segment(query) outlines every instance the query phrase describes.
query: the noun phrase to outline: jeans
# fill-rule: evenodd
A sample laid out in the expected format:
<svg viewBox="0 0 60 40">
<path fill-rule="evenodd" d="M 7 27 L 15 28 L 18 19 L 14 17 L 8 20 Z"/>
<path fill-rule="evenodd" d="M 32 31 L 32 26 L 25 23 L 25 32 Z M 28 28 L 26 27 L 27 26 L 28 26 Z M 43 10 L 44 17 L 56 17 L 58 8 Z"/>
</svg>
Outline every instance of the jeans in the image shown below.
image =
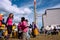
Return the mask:
<svg viewBox="0 0 60 40">
<path fill-rule="evenodd" d="M 23 40 L 30 40 L 30 36 L 29 36 L 28 32 L 23 32 L 22 37 Z"/>
<path fill-rule="evenodd" d="M 29 40 L 30 39 L 29 30 L 27 33 L 27 40 Z"/>
</svg>

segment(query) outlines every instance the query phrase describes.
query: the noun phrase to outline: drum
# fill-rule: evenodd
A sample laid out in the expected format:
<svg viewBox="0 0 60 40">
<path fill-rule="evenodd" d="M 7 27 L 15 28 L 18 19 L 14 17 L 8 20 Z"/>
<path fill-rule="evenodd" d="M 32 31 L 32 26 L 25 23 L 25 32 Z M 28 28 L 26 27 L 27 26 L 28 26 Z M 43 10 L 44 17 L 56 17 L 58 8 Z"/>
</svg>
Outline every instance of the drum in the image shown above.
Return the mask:
<svg viewBox="0 0 60 40">
<path fill-rule="evenodd" d="M 1 29 L 4 30 L 5 28 L 5 24 L 2 24 Z"/>
<path fill-rule="evenodd" d="M 17 37 L 17 32 L 15 32 L 17 31 L 13 32 L 13 37 Z"/>
<path fill-rule="evenodd" d="M 15 30 L 16 28 L 16 26 L 12 26 L 12 30 Z"/>
<path fill-rule="evenodd" d="M 4 30 L 3 35 L 6 36 L 8 35 L 8 30 Z"/>
<path fill-rule="evenodd" d="M 34 35 L 38 35 L 39 33 L 37 28 L 35 28 L 34 31 Z"/>
</svg>

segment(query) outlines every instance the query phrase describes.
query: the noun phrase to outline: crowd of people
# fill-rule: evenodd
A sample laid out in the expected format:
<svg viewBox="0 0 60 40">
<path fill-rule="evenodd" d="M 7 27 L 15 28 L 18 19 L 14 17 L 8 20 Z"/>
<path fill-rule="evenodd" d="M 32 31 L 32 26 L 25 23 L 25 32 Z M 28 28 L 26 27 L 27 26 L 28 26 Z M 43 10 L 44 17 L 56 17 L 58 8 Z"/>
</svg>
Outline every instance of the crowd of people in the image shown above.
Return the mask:
<svg viewBox="0 0 60 40">
<path fill-rule="evenodd" d="M 38 29 L 36 25 L 33 21 L 32 24 L 29 25 L 29 23 L 28 23 L 28 19 L 25 19 L 25 17 L 21 17 L 21 21 L 19 22 L 17 26 L 18 29 L 18 38 L 23 40 L 30 40 L 30 35 L 32 35 L 33 37 L 36 37 L 36 35 L 38 35 L 39 33 Z M 0 14 L 0 37 L 2 37 L 2 33 L 5 39 L 7 40 L 9 40 L 11 34 L 14 34 L 13 32 L 14 32 L 14 30 L 16 28 L 16 24 L 15 23 L 13 23 L 13 19 L 14 19 L 14 14 L 12 13 L 9 14 L 9 16 L 7 17 L 6 22 L 4 21 L 4 15 L 3 14 Z M 3 29 L 4 29 L 4 32 Z M 4 33 L 5 32 L 5 33 Z"/>
</svg>

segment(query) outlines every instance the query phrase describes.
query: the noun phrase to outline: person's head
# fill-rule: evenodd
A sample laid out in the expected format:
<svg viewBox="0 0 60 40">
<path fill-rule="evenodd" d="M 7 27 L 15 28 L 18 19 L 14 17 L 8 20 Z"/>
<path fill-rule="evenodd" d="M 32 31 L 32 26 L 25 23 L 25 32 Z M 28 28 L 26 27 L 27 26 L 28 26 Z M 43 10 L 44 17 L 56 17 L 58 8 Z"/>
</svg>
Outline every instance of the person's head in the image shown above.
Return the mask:
<svg viewBox="0 0 60 40">
<path fill-rule="evenodd" d="M 4 17 L 3 13 L 2 15 L 1 13 L 0 16 Z"/>
<path fill-rule="evenodd" d="M 31 23 L 34 24 L 34 22 Z"/>
<path fill-rule="evenodd" d="M 14 14 L 13 16 L 13 13 L 10 13 L 9 16 L 9 18 L 13 18 Z"/>
<path fill-rule="evenodd" d="M 21 17 L 21 22 L 25 21 L 25 17 Z"/>
<path fill-rule="evenodd" d="M 15 22 L 13 25 L 14 26 L 16 26 Z"/>
<path fill-rule="evenodd" d="M 0 14 L 0 20 L 3 20 L 4 15 L 2 14 Z"/>
<path fill-rule="evenodd" d="M 28 22 L 27 18 L 25 21 Z"/>
<path fill-rule="evenodd" d="M 4 22 L 4 19 L 3 20 Z"/>
</svg>

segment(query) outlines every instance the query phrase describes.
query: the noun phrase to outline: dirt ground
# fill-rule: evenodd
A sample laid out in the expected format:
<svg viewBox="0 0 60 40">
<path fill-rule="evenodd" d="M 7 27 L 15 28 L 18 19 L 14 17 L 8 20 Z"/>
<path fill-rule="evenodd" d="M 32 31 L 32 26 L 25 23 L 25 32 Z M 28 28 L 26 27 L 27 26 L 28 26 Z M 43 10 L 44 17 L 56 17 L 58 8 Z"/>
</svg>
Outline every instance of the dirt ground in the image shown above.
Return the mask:
<svg viewBox="0 0 60 40">
<path fill-rule="evenodd" d="M 30 40 L 60 40 L 60 33 L 57 35 L 47 35 L 41 34 L 39 35 L 35 38 L 31 37 Z M 21 39 L 14 38 L 10 38 L 10 40 L 19 40 Z M 0 38 L 0 40 L 5 40 L 1 38 Z"/>
</svg>

